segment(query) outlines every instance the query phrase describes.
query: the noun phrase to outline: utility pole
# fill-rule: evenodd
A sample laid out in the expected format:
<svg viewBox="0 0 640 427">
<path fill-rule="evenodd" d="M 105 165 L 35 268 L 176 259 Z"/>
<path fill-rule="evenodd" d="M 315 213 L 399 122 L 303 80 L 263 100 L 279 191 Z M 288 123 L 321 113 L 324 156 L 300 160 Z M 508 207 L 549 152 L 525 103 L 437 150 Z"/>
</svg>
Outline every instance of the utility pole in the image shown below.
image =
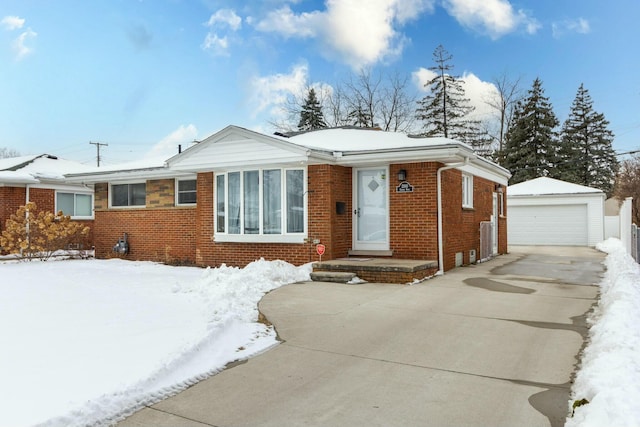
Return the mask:
<svg viewBox="0 0 640 427">
<path fill-rule="evenodd" d="M 90 144 L 95 145 L 96 145 L 97 153 L 97 165 L 99 168 L 101 159 L 100 152 L 100 147 L 103 146 L 108 146 L 108 144 L 106 143 L 93 142 L 89 142 Z"/>
</svg>

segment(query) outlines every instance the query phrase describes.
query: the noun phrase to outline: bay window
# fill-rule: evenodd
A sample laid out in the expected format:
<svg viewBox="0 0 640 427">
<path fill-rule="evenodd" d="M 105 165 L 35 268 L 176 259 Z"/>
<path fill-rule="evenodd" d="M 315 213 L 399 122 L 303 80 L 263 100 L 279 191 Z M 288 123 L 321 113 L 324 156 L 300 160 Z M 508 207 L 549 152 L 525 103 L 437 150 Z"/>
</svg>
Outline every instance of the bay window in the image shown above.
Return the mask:
<svg viewBox="0 0 640 427">
<path fill-rule="evenodd" d="M 282 236 L 301 237 L 305 232 L 305 207 L 304 200 L 305 186 L 303 169 L 257 169 L 259 170 L 234 171 L 216 175 L 215 184 L 215 205 L 216 209 L 215 220 L 216 240 L 225 241 L 251 241 L 253 236 L 256 241 L 283 241 Z"/>
</svg>

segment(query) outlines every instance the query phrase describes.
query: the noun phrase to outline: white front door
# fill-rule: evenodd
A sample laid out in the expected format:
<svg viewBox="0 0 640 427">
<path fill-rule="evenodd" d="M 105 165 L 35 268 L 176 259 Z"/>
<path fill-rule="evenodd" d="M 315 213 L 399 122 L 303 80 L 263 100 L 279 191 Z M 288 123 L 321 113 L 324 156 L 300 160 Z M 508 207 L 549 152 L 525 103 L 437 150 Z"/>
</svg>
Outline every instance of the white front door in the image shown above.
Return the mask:
<svg viewBox="0 0 640 427">
<path fill-rule="evenodd" d="M 388 171 L 386 167 L 380 168 L 370 168 L 354 169 L 353 176 L 354 183 L 353 218 L 353 250 L 389 250 L 389 219 L 388 196 Z"/>
</svg>

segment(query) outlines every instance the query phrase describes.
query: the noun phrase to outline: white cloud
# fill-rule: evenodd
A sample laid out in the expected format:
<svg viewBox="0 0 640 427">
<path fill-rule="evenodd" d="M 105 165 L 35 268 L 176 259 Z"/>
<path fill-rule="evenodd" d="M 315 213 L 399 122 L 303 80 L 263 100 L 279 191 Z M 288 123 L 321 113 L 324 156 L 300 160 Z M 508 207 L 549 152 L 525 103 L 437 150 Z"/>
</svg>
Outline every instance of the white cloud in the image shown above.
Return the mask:
<svg viewBox="0 0 640 427">
<path fill-rule="evenodd" d="M 192 124 L 186 125 L 188 126 L 181 125 L 175 130 L 161 140 L 149 150 L 145 157 L 150 158 L 163 158 L 167 159 L 177 154 L 178 152 L 178 145 L 182 145 L 182 150 L 188 148 L 188 144 L 194 141 L 198 133 L 197 128 Z"/>
<path fill-rule="evenodd" d="M 317 11 L 296 15 L 287 4 L 281 8 L 276 10 L 270 11 L 263 20 L 259 21 L 255 26 L 257 30 L 265 32 L 275 32 L 286 37 L 315 37 L 322 26 L 325 19 L 324 13 Z"/>
<path fill-rule="evenodd" d="M 6 30 L 10 31 L 22 28 L 26 20 L 17 16 L 5 16 L 0 21 L 0 25 Z"/>
<path fill-rule="evenodd" d="M 13 49 L 16 54 L 16 59 L 20 60 L 32 53 L 33 49 L 26 44 L 31 40 L 36 38 L 37 33 L 29 28 L 22 33 L 13 41 L 12 46 Z"/>
<path fill-rule="evenodd" d="M 586 34 L 590 32 L 590 26 L 589 21 L 583 18 L 579 18 L 574 20 L 566 20 L 552 23 L 552 33 L 554 38 L 558 38 L 561 37 L 567 33 L 571 33 Z"/>
<path fill-rule="evenodd" d="M 496 114 L 495 110 L 491 107 L 487 105 L 487 102 L 499 96 L 499 91 L 493 83 L 481 80 L 475 74 L 468 72 L 464 72 L 461 78 L 465 83 L 464 87 L 466 97 L 470 99 L 470 103 L 475 109 L 471 116 L 472 119 L 483 120 L 483 121 L 489 119 Z"/>
<path fill-rule="evenodd" d="M 288 5 L 269 13 L 263 20 L 257 22 L 256 27 L 259 31 L 277 33 L 287 37 L 317 38 L 323 47 L 324 56 L 336 57 L 357 69 L 397 55 L 402 51 L 407 39 L 399 30 L 400 26 L 424 13 L 433 11 L 435 0 L 326 0 L 326 10 L 295 14 Z"/>
<path fill-rule="evenodd" d="M 527 33 L 532 34 L 536 32 L 540 28 L 540 24 L 534 18 L 530 17 L 522 10 L 515 11 L 508 0 L 444 0 L 443 5 L 449 14 L 453 16 L 461 25 L 486 34 L 495 39 L 500 37 L 515 30 L 519 27 L 524 27 Z"/>
<path fill-rule="evenodd" d="M 466 71 L 460 78 L 464 82 L 463 87 L 465 91 L 465 97 L 469 99 L 469 104 L 476 108 L 469 118 L 480 120 L 486 120 L 491 118 L 495 113 L 493 109 L 487 105 L 487 101 L 500 95 L 494 83 L 483 81 L 474 74 Z M 433 71 L 422 67 L 412 73 L 412 77 L 415 85 L 421 92 L 425 94 L 430 91 L 430 87 L 424 85 L 438 75 Z"/>
<path fill-rule="evenodd" d="M 219 9 L 216 13 L 212 14 L 208 21 L 206 25 L 209 27 L 213 27 L 217 25 L 215 24 L 221 23 L 226 25 L 234 31 L 236 31 L 241 28 L 242 19 L 236 14 L 234 10 L 230 9 Z"/>
<path fill-rule="evenodd" d="M 205 50 L 209 51 L 215 55 L 228 55 L 229 41 L 229 31 L 234 32 L 238 31 L 241 27 L 242 22 L 242 18 L 236 14 L 234 10 L 230 9 L 220 9 L 210 16 L 209 20 L 205 25 L 210 28 L 201 46 Z M 219 34 L 223 31 L 224 35 Z"/>
<path fill-rule="evenodd" d="M 227 49 L 229 45 L 228 41 L 227 36 L 221 38 L 216 34 L 212 33 L 208 33 L 202 45 L 202 48 L 211 52 L 216 55 L 224 56 L 229 54 Z"/>
<path fill-rule="evenodd" d="M 417 70 L 412 73 L 412 78 L 414 83 L 420 92 L 427 92 L 429 89 L 425 87 L 427 83 L 437 76 L 437 73 L 429 69 L 421 67 Z"/>
<path fill-rule="evenodd" d="M 296 95 L 302 92 L 306 86 L 308 77 L 308 66 L 305 64 L 298 64 L 293 67 L 290 73 L 286 74 L 276 74 L 265 76 L 254 77 L 250 82 L 252 113 L 252 119 L 269 108 L 272 115 L 279 115 L 280 106 L 286 103 L 287 97 L 292 94 Z"/>
</svg>

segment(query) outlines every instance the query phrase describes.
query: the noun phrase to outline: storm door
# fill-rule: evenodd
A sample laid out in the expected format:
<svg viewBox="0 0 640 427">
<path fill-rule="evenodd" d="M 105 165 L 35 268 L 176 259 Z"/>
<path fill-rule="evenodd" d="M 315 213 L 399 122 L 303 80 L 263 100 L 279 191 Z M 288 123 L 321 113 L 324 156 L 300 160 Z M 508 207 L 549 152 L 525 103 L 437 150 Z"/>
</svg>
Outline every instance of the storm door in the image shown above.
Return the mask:
<svg viewBox="0 0 640 427">
<path fill-rule="evenodd" d="M 353 250 L 389 250 L 389 229 L 388 176 L 387 167 L 382 168 L 370 168 L 354 169 L 354 177 L 353 224 L 354 228 L 353 237 Z"/>
</svg>

